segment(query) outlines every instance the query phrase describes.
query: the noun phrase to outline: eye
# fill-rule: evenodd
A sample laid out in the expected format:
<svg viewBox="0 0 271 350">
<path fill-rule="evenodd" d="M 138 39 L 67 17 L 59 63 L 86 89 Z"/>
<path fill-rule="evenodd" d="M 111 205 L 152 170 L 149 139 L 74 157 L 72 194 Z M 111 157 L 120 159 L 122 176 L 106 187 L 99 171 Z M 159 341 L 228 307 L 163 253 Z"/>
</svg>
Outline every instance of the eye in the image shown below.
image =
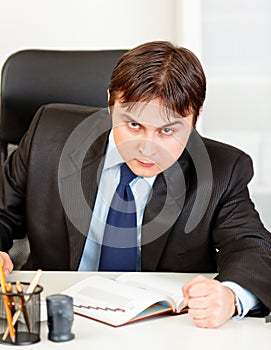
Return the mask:
<svg viewBox="0 0 271 350">
<path fill-rule="evenodd" d="M 166 127 L 162 128 L 160 132 L 165 135 L 168 136 L 168 135 L 172 135 L 173 133 L 173 129 L 169 127 Z"/>
<path fill-rule="evenodd" d="M 140 128 L 140 125 L 137 123 L 133 121 L 129 121 L 128 123 L 128 127 L 132 129 L 137 130 Z"/>
</svg>

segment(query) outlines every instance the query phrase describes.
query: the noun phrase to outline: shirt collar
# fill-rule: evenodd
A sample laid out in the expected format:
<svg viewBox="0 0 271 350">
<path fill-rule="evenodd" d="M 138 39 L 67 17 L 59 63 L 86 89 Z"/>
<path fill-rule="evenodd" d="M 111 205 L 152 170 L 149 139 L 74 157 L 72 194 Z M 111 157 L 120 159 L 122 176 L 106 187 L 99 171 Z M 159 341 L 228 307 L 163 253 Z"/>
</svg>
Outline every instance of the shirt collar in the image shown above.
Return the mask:
<svg viewBox="0 0 271 350">
<path fill-rule="evenodd" d="M 118 165 L 124 162 L 124 161 L 117 148 L 115 143 L 112 130 L 111 130 L 109 135 L 108 142 L 105 159 L 104 165 L 104 169 L 108 169 L 115 166 L 116 165 Z"/>
<path fill-rule="evenodd" d="M 111 130 L 109 135 L 107 148 L 105 158 L 104 166 L 104 170 L 108 169 L 121 164 L 125 162 L 124 161 L 116 146 L 113 135 L 113 131 Z M 153 184 L 156 178 L 156 176 L 155 176 L 148 178 L 144 177 L 140 177 L 142 178 L 152 187 Z"/>
</svg>

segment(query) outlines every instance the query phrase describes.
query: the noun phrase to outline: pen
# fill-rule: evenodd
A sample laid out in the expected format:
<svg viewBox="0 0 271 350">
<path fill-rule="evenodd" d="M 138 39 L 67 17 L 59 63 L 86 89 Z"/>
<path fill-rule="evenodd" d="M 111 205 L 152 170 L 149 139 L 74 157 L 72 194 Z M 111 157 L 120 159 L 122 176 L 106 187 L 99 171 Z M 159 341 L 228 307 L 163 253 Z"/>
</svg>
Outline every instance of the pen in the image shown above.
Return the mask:
<svg viewBox="0 0 271 350">
<path fill-rule="evenodd" d="M 26 293 L 29 294 L 33 293 L 35 289 L 39 282 L 40 277 L 42 272 L 43 271 L 39 269 L 36 273 L 30 284 L 27 289 Z M 13 327 L 16 323 L 19 317 L 22 310 L 19 308 L 18 308 L 13 317 L 12 322 Z M 2 338 L 3 342 L 6 339 L 9 333 L 9 328 L 7 328 Z M 24 298 L 24 302 L 28 302 L 30 298 L 30 295 L 26 295 Z"/>
<path fill-rule="evenodd" d="M 8 325 L 9 332 L 10 334 L 10 338 L 13 343 L 15 343 L 15 332 L 14 327 L 12 321 L 12 315 L 11 310 L 9 306 L 9 303 L 8 296 L 4 294 L 3 297 L 6 314 L 7 321 Z M 0 261 L 1 288 L 3 293 L 6 293 L 6 284 L 3 269 L 2 262 Z M 3 341 L 3 338 L 2 339 Z"/>
<path fill-rule="evenodd" d="M 30 321 L 29 314 L 27 308 L 26 302 L 24 297 L 22 296 L 19 296 L 19 298 L 20 308 L 23 313 L 24 318 L 29 332 L 30 332 L 31 327 L 30 325 Z M 22 284 L 18 281 L 16 283 L 16 289 L 19 295 L 21 294 L 22 295 L 23 293 L 23 288 Z"/>
</svg>

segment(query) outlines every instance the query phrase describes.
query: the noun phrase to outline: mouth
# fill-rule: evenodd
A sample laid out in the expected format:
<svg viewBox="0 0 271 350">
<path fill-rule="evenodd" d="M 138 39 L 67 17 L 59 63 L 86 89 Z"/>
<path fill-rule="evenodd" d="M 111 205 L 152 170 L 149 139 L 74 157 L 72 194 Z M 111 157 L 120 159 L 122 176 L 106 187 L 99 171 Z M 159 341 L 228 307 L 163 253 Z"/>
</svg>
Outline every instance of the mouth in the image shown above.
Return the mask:
<svg viewBox="0 0 271 350">
<path fill-rule="evenodd" d="M 140 166 L 147 168 L 149 168 L 155 165 L 155 164 L 156 163 L 152 162 L 149 161 L 136 159 L 136 160 Z"/>
</svg>

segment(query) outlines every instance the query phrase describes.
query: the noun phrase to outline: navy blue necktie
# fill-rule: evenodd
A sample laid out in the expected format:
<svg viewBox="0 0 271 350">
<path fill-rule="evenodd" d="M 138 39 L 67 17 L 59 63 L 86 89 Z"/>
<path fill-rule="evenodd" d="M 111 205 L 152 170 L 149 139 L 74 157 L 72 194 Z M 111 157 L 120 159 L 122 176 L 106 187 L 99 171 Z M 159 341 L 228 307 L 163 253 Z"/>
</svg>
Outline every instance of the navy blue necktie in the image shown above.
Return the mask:
<svg viewBox="0 0 271 350">
<path fill-rule="evenodd" d="M 107 218 L 102 247 L 99 268 L 100 271 L 136 271 L 137 253 L 137 231 L 136 208 L 134 197 L 129 184 L 136 176 L 124 162 L 120 169 L 120 180 L 110 206 Z"/>
</svg>

